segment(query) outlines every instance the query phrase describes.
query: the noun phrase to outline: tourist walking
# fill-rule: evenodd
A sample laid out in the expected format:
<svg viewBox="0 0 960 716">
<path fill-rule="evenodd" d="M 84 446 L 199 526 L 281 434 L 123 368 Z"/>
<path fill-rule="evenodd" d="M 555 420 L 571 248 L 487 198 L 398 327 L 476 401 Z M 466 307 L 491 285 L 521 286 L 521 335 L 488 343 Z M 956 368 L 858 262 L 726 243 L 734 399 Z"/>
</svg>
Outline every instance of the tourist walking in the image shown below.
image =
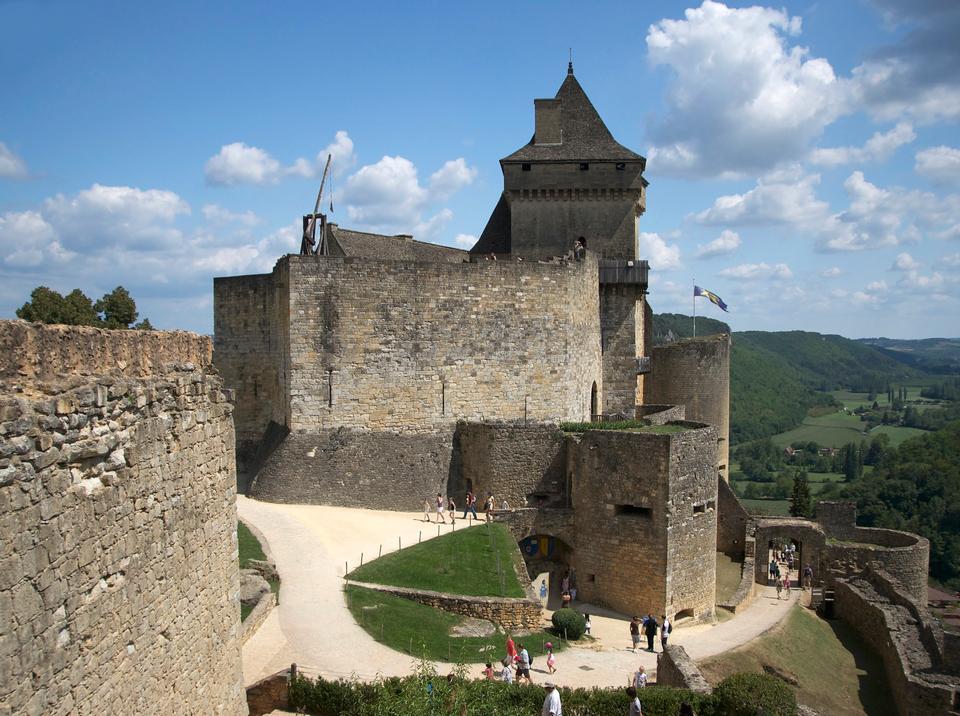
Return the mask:
<svg viewBox="0 0 960 716">
<path fill-rule="evenodd" d="M 638 646 L 640 642 L 640 620 L 638 616 L 634 615 L 630 622 L 629 626 L 633 651 L 636 652 Z"/>
<path fill-rule="evenodd" d="M 492 513 L 494 509 L 495 503 L 495 499 L 492 493 L 489 493 L 485 505 L 485 517 L 487 522 L 490 522 L 492 519 Z"/>
<path fill-rule="evenodd" d="M 541 716 L 562 716 L 562 707 L 559 693 L 555 685 L 551 682 L 546 682 L 544 686 L 546 693 L 542 709 Z"/>
<path fill-rule="evenodd" d="M 548 589 L 546 584 L 545 579 L 543 579 L 539 588 L 539 594 L 542 605 L 546 608 L 548 596 Z"/>
<path fill-rule="evenodd" d="M 661 626 L 661 644 L 662 650 L 665 650 L 667 646 L 669 636 L 672 631 L 672 622 L 668 619 L 667 615 L 663 615 Z"/>
<path fill-rule="evenodd" d="M 592 627 L 590 615 L 588 612 L 583 614 L 585 621 L 585 634 L 589 636 L 591 633 L 591 629 Z"/>
<path fill-rule="evenodd" d="M 647 650 L 651 652 L 655 652 L 654 645 L 654 639 L 657 633 L 658 626 L 658 622 L 652 614 L 649 614 L 644 625 L 644 629 L 647 639 Z"/>
<path fill-rule="evenodd" d="M 782 581 L 778 579 L 775 583 L 775 586 L 777 595 L 777 599 L 780 601 L 783 587 Z"/>
<path fill-rule="evenodd" d="M 441 522 L 446 523 L 446 518 L 445 520 L 444 513 L 445 503 L 442 495 L 438 492 L 436 496 L 435 506 L 437 517 L 437 523 Z"/>
<path fill-rule="evenodd" d="M 517 656 L 517 650 L 514 641 L 512 640 L 512 636 L 508 634 L 506 642 L 506 652 L 511 664 L 513 664 Z"/>
<path fill-rule="evenodd" d="M 633 675 L 632 684 L 633 687 L 639 689 L 646 687 L 648 678 L 642 665 L 641 664 Z"/>
<path fill-rule="evenodd" d="M 451 519 L 451 525 L 455 525 L 456 505 L 454 500 L 452 496 L 448 498 L 448 502 L 447 506 Z"/>
<path fill-rule="evenodd" d="M 791 581 L 790 583 L 789 573 L 784 574 L 782 582 L 784 591 L 786 591 L 786 595 L 787 599 L 789 599 L 791 587 Z"/>
<path fill-rule="evenodd" d="M 638 696 L 637 687 L 631 686 L 626 689 L 627 696 L 631 699 L 628 714 L 628 716 L 642 716 L 642 708 Z"/>
<path fill-rule="evenodd" d="M 553 647 L 551 642 L 547 642 L 545 645 L 547 652 L 547 657 L 546 661 L 547 665 L 548 673 L 552 674 L 556 672 L 556 660 L 555 656 L 553 652 Z"/>
<path fill-rule="evenodd" d="M 484 679 L 489 680 L 495 680 L 495 674 L 491 662 L 486 662 L 483 672 Z"/>
<path fill-rule="evenodd" d="M 804 569 L 803 578 L 803 587 L 804 589 L 813 587 L 812 586 L 813 571 L 810 564 L 807 564 Z"/>
<path fill-rule="evenodd" d="M 423 505 L 424 517 L 424 521 L 429 523 L 430 519 L 431 509 L 429 499 L 425 499 Z"/>
<path fill-rule="evenodd" d="M 502 667 L 501 674 L 501 680 L 505 683 L 513 683 L 513 662 L 512 658 L 505 657 L 505 658 L 501 660 Z"/>
<path fill-rule="evenodd" d="M 463 518 L 467 519 L 468 512 L 472 512 L 474 519 L 478 519 L 476 507 L 476 496 L 473 492 L 468 490 L 466 494 L 466 503 L 464 509 Z"/>
<path fill-rule="evenodd" d="M 518 666 L 517 670 L 518 674 L 518 683 L 520 683 L 521 679 L 525 679 L 528 684 L 533 682 L 530 676 L 530 659 L 529 654 L 523 643 L 519 644 L 518 661 Z"/>
</svg>

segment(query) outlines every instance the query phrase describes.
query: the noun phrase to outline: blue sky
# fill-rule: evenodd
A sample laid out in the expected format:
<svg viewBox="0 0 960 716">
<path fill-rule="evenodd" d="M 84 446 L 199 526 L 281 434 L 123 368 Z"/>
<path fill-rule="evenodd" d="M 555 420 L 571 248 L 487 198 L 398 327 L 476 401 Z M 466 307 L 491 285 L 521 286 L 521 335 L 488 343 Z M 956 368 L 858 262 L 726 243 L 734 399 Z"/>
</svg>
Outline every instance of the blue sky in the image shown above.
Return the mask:
<svg viewBox="0 0 960 716">
<path fill-rule="evenodd" d="M 212 331 L 212 276 L 267 272 L 281 254 L 297 250 L 299 217 L 313 207 L 322 159 L 334 153 L 332 222 L 464 247 L 480 234 L 503 186 L 498 160 L 528 142 L 533 130 L 533 98 L 553 96 L 565 76 L 568 48 L 573 48 L 576 75 L 618 141 L 648 157 L 648 206 L 640 222 L 640 253 L 653 267 L 650 300 L 656 311 L 690 312 L 693 281 L 721 295 L 732 310 L 727 315 L 701 299 L 697 312 L 726 319 L 735 330 L 810 330 L 854 336 L 960 336 L 960 4 L 952 0 L 791 2 L 769 6 L 734 3 L 352 3 L 111 3 L 0 2 L 0 316 L 11 317 L 38 283 L 66 292 L 77 286 L 95 298 L 122 283 L 156 327 Z"/>
</svg>

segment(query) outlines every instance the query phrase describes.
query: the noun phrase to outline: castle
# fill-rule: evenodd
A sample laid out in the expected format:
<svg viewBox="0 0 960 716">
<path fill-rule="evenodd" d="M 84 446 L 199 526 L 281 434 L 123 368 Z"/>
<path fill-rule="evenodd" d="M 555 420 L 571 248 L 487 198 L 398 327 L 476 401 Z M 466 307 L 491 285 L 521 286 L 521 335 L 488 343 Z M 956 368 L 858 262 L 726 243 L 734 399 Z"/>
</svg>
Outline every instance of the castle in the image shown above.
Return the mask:
<svg viewBox="0 0 960 716">
<path fill-rule="evenodd" d="M 239 469 L 252 477 L 251 495 L 268 500 L 414 510 L 436 492 L 461 496 L 468 488 L 519 509 L 504 517 L 524 545 L 531 570 L 574 571 L 582 598 L 624 610 L 709 618 L 713 612 L 718 484 L 726 469 L 729 345 L 727 336 L 652 350 L 652 313 L 647 297 L 649 265 L 637 256 L 637 221 L 646 203 L 645 158 L 616 142 L 574 75 L 572 64 L 555 98 L 535 100 L 535 133 L 528 143 L 500 161 L 505 187 L 477 243 L 469 252 L 415 241 L 411 236 L 380 236 L 324 225 L 324 254 L 281 257 L 271 274 L 215 279 L 215 363 L 235 395 Z M 599 421 L 608 416 L 644 417 L 651 426 L 640 430 L 563 433 L 558 423 Z"/>
</svg>

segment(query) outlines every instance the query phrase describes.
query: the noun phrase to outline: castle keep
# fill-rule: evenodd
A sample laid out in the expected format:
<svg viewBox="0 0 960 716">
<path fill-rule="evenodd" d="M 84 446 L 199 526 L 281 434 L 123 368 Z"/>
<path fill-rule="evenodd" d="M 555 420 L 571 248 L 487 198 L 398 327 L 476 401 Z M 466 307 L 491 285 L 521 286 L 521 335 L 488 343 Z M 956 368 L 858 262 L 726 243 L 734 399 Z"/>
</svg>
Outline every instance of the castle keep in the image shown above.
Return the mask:
<svg viewBox="0 0 960 716">
<path fill-rule="evenodd" d="M 283 256 L 270 274 L 215 279 L 215 363 L 236 395 L 238 467 L 250 480 L 250 493 L 259 499 L 415 510 L 438 491 L 460 497 L 467 488 L 507 500 L 514 510 L 506 517 L 519 541 L 543 537 L 544 552 L 525 552 L 531 568 L 574 569 L 583 597 L 621 609 L 707 617 L 713 612 L 718 474 L 725 470 L 729 338 L 690 342 L 683 351 L 655 353 L 651 348 L 652 312 L 647 300 L 648 264 L 637 256 L 637 220 L 646 207 L 645 159 L 615 141 L 569 67 L 556 97 L 534 101 L 534 134 L 530 142 L 501 160 L 505 187 L 475 247 L 465 251 L 418 242 L 409 236 L 379 236 L 324 224 L 321 255 Z M 652 426 L 640 431 L 564 433 L 558 423 L 599 421 L 612 416 L 645 418 Z M 687 372 L 707 370 L 699 384 Z"/>
</svg>

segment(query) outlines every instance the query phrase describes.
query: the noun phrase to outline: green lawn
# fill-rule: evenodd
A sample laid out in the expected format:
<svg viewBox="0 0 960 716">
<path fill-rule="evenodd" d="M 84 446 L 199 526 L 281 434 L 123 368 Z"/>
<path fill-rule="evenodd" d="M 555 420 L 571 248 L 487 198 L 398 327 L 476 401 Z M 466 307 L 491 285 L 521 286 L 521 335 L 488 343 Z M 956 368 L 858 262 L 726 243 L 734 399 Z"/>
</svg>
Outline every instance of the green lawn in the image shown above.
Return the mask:
<svg viewBox="0 0 960 716">
<path fill-rule="evenodd" d="M 774 436 L 770 439 L 779 447 L 786 447 L 795 442 L 802 441 L 813 441 L 824 447 L 840 447 L 851 442 L 858 442 L 867 438 L 863 433 L 866 424 L 859 417 L 841 412 L 835 412 L 825 416 L 805 418 L 802 424 L 796 428 Z"/>
<path fill-rule="evenodd" d="M 740 501 L 746 510 L 752 514 L 781 515 L 789 515 L 789 500 L 747 499 L 740 498 Z"/>
<path fill-rule="evenodd" d="M 742 562 L 733 561 L 730 557 L 719 551 L 716 556 L 716 603 L 722 603 L 728 600 L 736 591 L 739 586 L 741 580 Z"/>
<path fill-rule="evenodd" d="M 474 596 L 524 597 L 525 592 L 514 570 L 514 559 L 519 557 L 517 544 L 508 530 L 499 523 L 486 523 L 469 528 L 465 527 L 446 535 L 438 537 L 387 555 L 363 565 L 346 576 L 351 580 Z"/>
<path fill-rule="evenodd" d="M 246 568 L 250 560 L 266 560 L 266 556 L 259 541 L 244 523 L 238 521 L 237 526 L 239 561 L 240 569 Z M 280 580 L 268 580 L 272 592 L 279 597 Z M 254 607 L 241 604 L 241 621 L 245 620 Z"/>
<path fill-rule="evenodd" d="M 891 446 L 896 447 L 909 438 L 928 433 L 929 432 L 918 428 L 895 426 L 885 426 L 881 425 L 870 432 L 870 436 L 881 434 L 887 434 L 890 438 L 890 442 Z"/>
<path fill-rule="evenodd" d="M 801 606 L 794 606 L 790 615 L 780 626 L 746 646 L 701 662 L 699 666 L 708 680 L 714 685 L 731 674 L 745 671 L 762 672 L 764 663 L 795 675 L 798 679 L 797 700 L 820 713 L 841 716 L 859 716 L 890 713 L 892 698 L 886 686 L 886 677 L 882 661 L 857 635 L 849 626 L 838 620 L 825 621 Z"/>
<path fill-rule="evenodd" d="M 355 620 L 376 640 L 398 651 L 411 654 L 415 658 L 453 662 L 472 663 L 493 662 L 505 656 L 505 635 L 499 631 L 488 637 L 450 637 L 450 629 L 464 620 L 460 616 L 388 594 L 350 585 L 345 591 L 348 606 Z M 566 647 L 559 638 L 544 630 L 514 639 L 518 644 L 523 643 L 535 658 L 534 669 L 546 669 L 544 643 L 553 642 L 555 652 Z"/>
</svg>

